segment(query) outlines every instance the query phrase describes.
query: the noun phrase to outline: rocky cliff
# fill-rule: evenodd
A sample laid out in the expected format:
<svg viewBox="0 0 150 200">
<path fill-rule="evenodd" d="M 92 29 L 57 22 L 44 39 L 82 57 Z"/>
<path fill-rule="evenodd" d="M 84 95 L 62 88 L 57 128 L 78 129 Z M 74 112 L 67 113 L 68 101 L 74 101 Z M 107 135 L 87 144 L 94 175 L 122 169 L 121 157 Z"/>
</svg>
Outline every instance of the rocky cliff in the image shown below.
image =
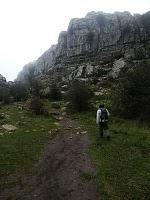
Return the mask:
<svg viewBox="0 0 150 200">
<path fill-rule="evenodd" d="M 6 78 L 0 74 L 0 86 L 4 86 L 7 85 Z"/>
<path fill-rule="evenodd" d="M 0 89 L 5 88 L 3 89 L 9 88 L 15 83 L 11 81 L 9 81 L 7 82 L 5 77 L 0 74 Z M 0 92 L 1 94 L 1 90 Z"/>
<path fill-rule="evenodd" d="M 76 18 L 71 20 L 68 27 L 68 30 L 60 33 L 57 44 L 48 49 L 38 60 L 25 66 L 22 72 L 21 71 L 16 79 L 20 81 L 25 80 L 26 75 L 29 73 L 29 69 L 34 69 L 34 77 L 43 82 L 44 87 L 52 80 L 66 83 L 74 79 L 78 79 L 84 81 L 92 81 L 96 79 L 98 83 L 110 77 L 115 78 L 117 77 L 122 69 L 138 65 L 142 62 L 146 61 L 150 62 L 150 12 L 140 15 L 141 14 L 132 15 L 128 12 L 116 12 L 111 14 L 100 12 L 90 12 L 83 18 Z"/>
</svg>

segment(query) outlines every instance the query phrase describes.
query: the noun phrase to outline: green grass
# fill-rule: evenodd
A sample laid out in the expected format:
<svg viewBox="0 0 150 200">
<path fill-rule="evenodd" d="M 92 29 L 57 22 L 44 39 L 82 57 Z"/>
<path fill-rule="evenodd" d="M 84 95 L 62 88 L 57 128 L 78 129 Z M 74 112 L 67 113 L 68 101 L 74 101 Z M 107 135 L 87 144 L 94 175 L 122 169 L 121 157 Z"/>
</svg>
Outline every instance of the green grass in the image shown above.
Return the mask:
<svg viewBox="0 0 150 200">
<path fill-rule="evenodd" d="M 97 174 L 93 179 L 97 183 L 101 198 L 105 200 L 138 200 L 149 199 L 150 177 L 150 131 L 146 128 L 139 128 L 135 122 L 128 121 L 117 119 L 111 119 L 110 126 L 111 139 L 109 142 L 105 139 L 98 139 L 98 128 L 96 124 L 95 113 L 85 113 L 77 115 L 82 125 L 88 128 L 91 142 L 89 149 L 89 153 L 95 165 L 97 170 Z"/>
<path fill-rule="evenodd" d="M 0 124 L 11 124 L 16 126 L 17 130 L 11 133 L 2 129 L 0 131 L 1 135 L 0 136 L 0 177 L 2 177 L 9 174 L 20 173 L 22 174 L 26 172 L 31 168 L 33 164 L 39 157 L 49 140 L 56 134 L 52 130 L 52 133 L 48 132 L 57 127 L 54 124 L 54 119 L 51 117 L 38 116 L 34 116 L 30 114 L 25 111 L 19 111 L 16 106 L 4 106 L 0 111 L 1 113 L 5 113 L 6 117 L 4 119 L 0 119 Z"/>
</svg>

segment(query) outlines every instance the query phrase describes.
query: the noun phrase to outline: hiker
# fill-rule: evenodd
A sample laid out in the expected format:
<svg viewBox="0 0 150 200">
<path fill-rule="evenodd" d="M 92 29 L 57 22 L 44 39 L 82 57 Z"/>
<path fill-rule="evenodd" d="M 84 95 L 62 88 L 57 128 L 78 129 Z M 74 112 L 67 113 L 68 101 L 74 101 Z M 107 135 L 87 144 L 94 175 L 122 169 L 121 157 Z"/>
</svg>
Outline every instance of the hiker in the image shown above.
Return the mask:
<svg viewBox="0 0 150 200">
<path fill-rule="evenodd" d="M 99 126 L 99 129 L 100 137 L 106 136 L 109 141 L 110 137 L 108 129 L 108 119 L 110 114 L 108 110 L 106 109 L 104 104 L 100 104 L 102 105 L 99 105 L 99 109 L 97 110 L 97 114 L 96 121 Z"/>
</svg>

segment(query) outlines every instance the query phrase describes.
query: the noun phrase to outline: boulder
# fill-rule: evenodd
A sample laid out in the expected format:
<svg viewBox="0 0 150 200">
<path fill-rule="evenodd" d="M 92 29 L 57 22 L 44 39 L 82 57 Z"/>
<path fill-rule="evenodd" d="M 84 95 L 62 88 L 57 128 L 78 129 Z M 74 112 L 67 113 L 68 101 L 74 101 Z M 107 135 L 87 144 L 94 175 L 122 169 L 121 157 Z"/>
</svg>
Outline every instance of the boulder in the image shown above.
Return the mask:
<svg viewBox="0 0 150 200">
<path fill-rule="evenodd" d="M 18 128 L 17 127 L 9 124 L 5 124 L 1 126 L 3 127 L 2 128 L 6 130 L 7 131 L 14 131 Z"/>
</svg>

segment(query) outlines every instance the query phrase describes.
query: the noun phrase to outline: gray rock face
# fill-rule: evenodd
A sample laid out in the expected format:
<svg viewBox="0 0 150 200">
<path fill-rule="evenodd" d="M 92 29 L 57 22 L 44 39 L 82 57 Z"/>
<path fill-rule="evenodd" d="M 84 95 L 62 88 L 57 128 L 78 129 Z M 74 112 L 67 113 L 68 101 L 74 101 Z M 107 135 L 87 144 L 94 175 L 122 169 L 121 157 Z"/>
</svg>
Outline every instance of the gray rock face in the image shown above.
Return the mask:
<svg viewBox="0 0 150 200">
<path fill-rule="evenodd" d="M 0 74 L 0 89 L 3 89 L 4 90 L 9 87 L 9 82 L 7 82 L 5 77 Z M 2 93 L 2 90 L 1 91 Z"/>
<path fill-rule="evenodd" d="M 8 131 L 14 131 L 18 128 L 14 126 L 9 124 L 4 124 L 6 125 L 2 125 L 2 129 L 3 128 Z"/>
<path fill-rule="evenodd" d="M 125 63 L 124 59 L 121 58 L 121 59 L 115 61 L 113 65 L 113 67 L 109 75 L 113 77 L 113 78 L 117 78 L 119 74 L 119 73 L 121 70 L 121 69 L 125 67 Z"/>
<path fill-rule="evenodd" d="M 32 63 L 29 63 L 23 67 L 23 69 L 18 75 L 16 81 L 19 81 L 26 82 L 27 77 L 30 72 L 31 69 L 31 74 L 33 70 L 34 72 L 35 68 L 34 62 L 30 62 Z"/>
<path fill-rule="evenodd" d="M 6 78 L 4 77 L 0 74 L 0 86 L 2 86 L 6 85 Z"/>
<path fill-rule="evenodd" d="M 121 70 L 126 66 L 136 65 L 140 61 L 144 61 L 150 59 L 150 11 L 142 15 L 137 14 L 132 16 L 129 12 L 115 12 L 114 14 L 110 14 L 101 12 L 91 12 L 87 14 L 85 18 L 76 18 L 71 20 L 68 27 L 68 30 L 60 33 L 58 40 L 58 44 L 53 46 L 49 49 L 36 61 L 25 66 L 18 76 L 17 80 L 23 81 L 28 73 L 30 69 L 34 69 L 34 76 L 43 82 L 45 88 L 47 87 L 47 83 L 52 80 L 60 82 L 61 81 L 70 81 L 74 79 L 78 79 L 86 81 L 92 81 L 94 77 L 100 80 L 109 76 L 116 78 Z"/>
</svg>

